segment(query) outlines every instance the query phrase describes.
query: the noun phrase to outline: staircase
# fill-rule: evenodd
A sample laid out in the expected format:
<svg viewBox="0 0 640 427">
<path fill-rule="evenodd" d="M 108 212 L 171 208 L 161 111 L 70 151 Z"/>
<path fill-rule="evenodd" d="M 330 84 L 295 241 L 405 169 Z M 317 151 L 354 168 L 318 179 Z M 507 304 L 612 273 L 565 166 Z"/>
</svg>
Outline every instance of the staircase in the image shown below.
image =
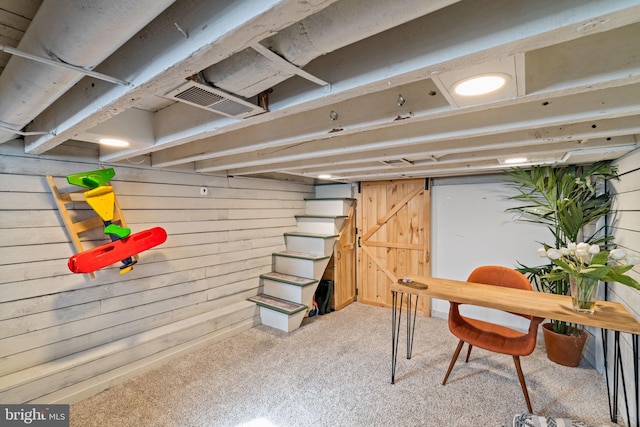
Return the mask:
<svg viewBox="0 0 640 427">
<path fill-rule="evenodd" d="M 311 304 L 318 284 L 328 264 L 333 252 L 334 245 L 345 222 L 350 208 L 355 201 L 351 196 L 351 184 L 333 184 L 315 186 L 315 199 L 306 199 L 306 214 L 296 216 L 298 230 L 284 234 L 286 250 L 273 254 L 273 271 L 259 276 L 263 286 L 263 293 L 247 299 L 259 305 L 262 324 L 287 332 L 291 332 L 299 327 Z"/>
</svg>

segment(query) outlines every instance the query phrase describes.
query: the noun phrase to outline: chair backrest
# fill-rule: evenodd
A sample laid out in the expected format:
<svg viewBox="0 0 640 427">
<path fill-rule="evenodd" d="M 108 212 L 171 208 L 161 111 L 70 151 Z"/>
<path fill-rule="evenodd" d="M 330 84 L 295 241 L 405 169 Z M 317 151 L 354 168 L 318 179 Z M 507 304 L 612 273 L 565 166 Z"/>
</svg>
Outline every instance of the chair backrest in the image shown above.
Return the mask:
<svg viewBox="0 0 640 427">
<path fill-rule="evenodd" d="M 501 266 L 481 266 L 472 271 L 467 280 L 469 282 L 485 284 L 505 287 L 526 290 L 533 290 L 531 284 L 525 275 L 513 269 Z"/>
<path fill-rule="evenodd" d="M 525 275 L 513 269 L 502 266 L 481 266 L 472 271 L 467 280 L 469 282 L 498 286 L 526 290 L 533 291 L 532 285 Z M 459 315 L 458 310 L 459 303 L 450 302 L 451 309 L 449 313 L 450 317 Z M 517 313 L 510 313 L 532 320 L 533 316 Z"/>
</svg>

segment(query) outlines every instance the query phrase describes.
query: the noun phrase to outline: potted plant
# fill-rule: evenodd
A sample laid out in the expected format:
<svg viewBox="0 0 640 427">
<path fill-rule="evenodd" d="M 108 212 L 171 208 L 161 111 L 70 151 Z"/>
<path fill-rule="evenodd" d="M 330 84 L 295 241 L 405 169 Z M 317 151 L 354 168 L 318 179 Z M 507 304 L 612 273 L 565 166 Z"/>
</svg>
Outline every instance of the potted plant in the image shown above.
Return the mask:
<svg viewBox="0 0 640 427">
<path fill-rule="evenodd" d="M 581 313 L 594 314 L 597 288 L 600 281 L 617 282 L 640 290 L 640 284 L 634 279 L 624 274 L 636 264 L 640 263 L 640 258 L 627 255 L 625 249 L 614 249 L 610 251 L 602 251 L 599 245 L 583 243 L 569 243 L 567 247 L 555 248 L 542 247 L 538 251 L 539 255 L 550 259 L 554 265 L 551 271 L 544 276 L 551 280 L 569 280 L 572 303 L 574 310 Z M 543 325 L 543 334 L 549 359 L 562 365 L 574 367 L 578 365 L 582 354 L 582 350 L 586 341 L 586 335 L 584 331 L 575 336 L 564 335 L 553 332 L 550 323 Z"/>
<path fill-rule="evenodd" d="M 518 193 L 509 198 L 523 203 L 507 210 L 521 214 L 517 220 L 542 224 L 548 228 L 553 238 L 553 243 L 542 243 L 546 249 L 558 249 L 580 240 L 587 243 L 606 246 L 612 239 L 604 233 L 604 225 L 596 226 L 588 234 L 585 230 L 587 225 L 595 224 L 611 212 L 612 196 L 606 191 L 599 191 L 599 184 L 617 176 L 617 169 L 606 160 L 585 167 L 571 166 L 560 167 L 548 166 L 534 166 L 529 169 L 518 168 L 507 171 L 505 181 Z M 550 323 L 542 326 L 544 334 L 548 357 L 555 362 L 570 366 L 577 366 L 587 334 L 577 326 L 563 321 L 550 319 Z M 518 270 L 527 275 L 538 291 L 563 295 L 570 295 L 569 275 L 559 274 L 553 261 L 539 266 L 527 266 L 520 264 Z M 550 351 L 558 347 L 546 339 L 554 333 L 565 341 L 577 340 L 579 343 L 571 343 L 577 354 L 569 360 L 560 360 L 555 356 L 565 354 L 567 349 L 558 349 L 557 353 Z"/>
</svg>

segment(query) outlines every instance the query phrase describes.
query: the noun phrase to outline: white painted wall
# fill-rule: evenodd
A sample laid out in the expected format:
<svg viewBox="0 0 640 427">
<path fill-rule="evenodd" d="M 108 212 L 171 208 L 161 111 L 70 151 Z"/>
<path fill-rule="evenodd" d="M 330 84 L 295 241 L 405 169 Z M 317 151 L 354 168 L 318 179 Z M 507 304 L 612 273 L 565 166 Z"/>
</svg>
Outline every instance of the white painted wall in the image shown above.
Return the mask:
<svg viewBox="0 0 640 427">
<path fill-rule="evenodd" d="M 432 189 L 432 276 L 464 281 L 474 268 L 484 265 L 498 265 L 517 268 L 519 263 L 529 266 L 543 265 L 547 261 L 538 257 L 536 252 L 542 242 L 553 243 L 552 233 L 544 226 L 517 220 L 517 213 L 507 212 L 508 208 L 519 206 L 519 202 L 507 198 L 517 193 L 504 182 L 502 174 L 479 177 L 436 179 Z M 521 317 L 490 309 L 465 305 L 461 311 L 468 316 L 527 330 L 527 321 Z M 602 352 L 599 346 L 601 339 L 599 332 L 591 328 L 585 328 L 591 336 L 585 347 L 584 358 L 602 373 L 604 368 Z M 440 300 L 432 300 L 432 316 L 446 318 L 448 314 L 449 302 Z"/>
<path fill-rule="evenodd" d="M 498 265 L 515 268 L 520 262 L 526 265 L 539 265 L 544 261 L 537 256 L 536 251 L 540 245 L 536 242 L 552 241 L 551 233 L 544 226 L 523 222 L 515 222 L 516 214 L 507 212 L 506 209 L 517 206 L 516 202 L 508 200 L 508 196 L 517 194 L 506 185 L 501 176 L 492 176 L 434 180 L 432 190 L 432 276 L 465 281 L 474 268 L 484 265 Z M 524 319 L 481 307 L 464 307 L 466 315 L 496 322 L 511 323 L 515 320 L 520 328 L 526 328 Z M 433 299 L 432 312 L 433 317 L 447 317 L 449 302 Z"/>
</svg>

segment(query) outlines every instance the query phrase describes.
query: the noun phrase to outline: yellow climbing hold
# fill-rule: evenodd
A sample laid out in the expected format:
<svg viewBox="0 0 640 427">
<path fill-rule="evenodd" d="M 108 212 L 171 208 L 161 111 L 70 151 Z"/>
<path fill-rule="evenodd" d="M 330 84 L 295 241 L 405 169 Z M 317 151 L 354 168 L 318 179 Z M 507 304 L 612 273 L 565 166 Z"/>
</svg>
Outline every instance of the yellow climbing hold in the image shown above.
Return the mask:
<svg viewBox="0 0 640 427">
<path fill-rule="evenodd" d="M 83 193 L 86 201 L 97 214 L 101 217 L 103 221 L 109 221 L 113 220 L 115 197 L 112 186 L 101 186 Z"/>
</svg>

